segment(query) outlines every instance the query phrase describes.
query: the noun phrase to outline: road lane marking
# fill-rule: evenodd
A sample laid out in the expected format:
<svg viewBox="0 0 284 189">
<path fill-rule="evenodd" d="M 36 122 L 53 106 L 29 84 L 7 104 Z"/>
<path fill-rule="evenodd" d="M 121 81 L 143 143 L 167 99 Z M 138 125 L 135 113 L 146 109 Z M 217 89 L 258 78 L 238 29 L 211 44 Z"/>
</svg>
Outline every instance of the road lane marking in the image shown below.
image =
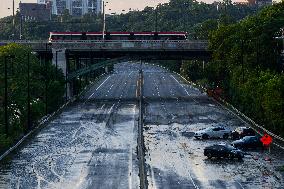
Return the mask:
<svg viewBox="0 0 284 189">
<path fill-rule="evenodd" d="M 245 189 L 241 184 L 240 182 L 236 181 L 236 183 L 238 183 L 241 188 L 244 189 Z"/>
<path fill-rule="evenodd" d="M 91 93 L 93 94 L 89 96 L 88 99 L 88 101 L 91 97 L 92 99 L 92 97 L 95 93 L 96 91 L 100 89 L 103 84 L 109 79 L 111 75 L 107 77 L 104 82 L 99 85 L 96 89 L 94 93 Z"/>
<path fill-rule="evenodd" d="M 134 188 L 132 187 L 132 183 L 133 171 L 134 173 L 133 168 L 133 144 L 132 142 L 130 147 L 129 166 L 129 189 L 130 189 Z M 132 135 L 133 134 L 133 142 L 134 141 L 136 141 L 135 136 L 135 134 L 134 135 L 133 133 L 135 133 L 135 124 L 136 120 L 135 121 L 136 111 L 136 105 L 133 106 L 133 132 Z"/>
<path fill-rule="evenodd" d="M 170 76 L 181 86 L 189 97 L 191 97 L 191 96 L 183 85 L 172 75 Z M 197 103 L 198 103 L 193 97 L 192 99 L 193 101 Z"/>
</svg>

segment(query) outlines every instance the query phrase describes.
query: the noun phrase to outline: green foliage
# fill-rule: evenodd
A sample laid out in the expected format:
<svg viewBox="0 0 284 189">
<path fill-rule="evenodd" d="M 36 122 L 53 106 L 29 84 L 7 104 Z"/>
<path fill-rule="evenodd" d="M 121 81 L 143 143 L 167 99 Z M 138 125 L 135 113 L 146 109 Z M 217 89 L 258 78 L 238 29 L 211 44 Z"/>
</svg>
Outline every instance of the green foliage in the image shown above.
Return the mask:
<svg viewBox="0 0 284 189">
<path fill-rule="evenodd" d="M 276 169 L 277 171 L 284 172 L 284 165 L 280 166 L 279 165 Z"/>
<path fill-rule="evenodd" d="M 9 45 L 0 47 L 0 70 L 2 70 L 0 73 L 0 100 L 1 104 L 0 109 L 0 153 L 2 151 L 21 137 L 27 130 L 27 115 L 28 113 L 27 108 L 28 88 L 27 84 L 28 76 L 28 61 L 30 64 L 30 81 L 31 115 L 32 124 L 35 125 L 39 119 L 41 119 L 45 114 L 45 87 L 46 83 L 49 91 L 47 95 L 49 112 L 55 111 L 62 102 L 62 98 L 64 93 L 64 79 L 62 71 L 56 71 L 56 68 L 48 62 L 46 69 L 44 65 L 40 65 L 39 61 L 36 56 L 32 54 L 29 48 L 14 44 Z M 9 55 L 14 55 L 14 58 L 6 58 L 8 74 L 8 105 L 9 135 L 4 135 L 4 95 L 5 97 L 4 90 L 5 85 L 4 80 L 4 59 Z M 47 75 L 47 81 L 44 80 Z"/>
<path fill-rule="evenodd" d="M 224 97 L 240 110 L 260 124 L 265 126 L 268 129 L 284 137 L 284 81 L 283 68 L 279 62 L 280 46 L 274 37 L 278 35 L 280 28 L 284 28 L 284 2 L 265 8 L 257 15 L 248 17 L 234 24 L 222 24 L 215 30 L 209 33 L 210 37 L 209 41 L 213 54 L 213 59 L 205 65 L 204 71 L 201 62 L 197 61 L 188 61 L 183 63 L 181 67 L 181 73 L 190 79 L 197 82 L 202 81 L 207 81 L 207 87 L 213 87 L 220 86 L 224 91 Z M 211 24 L 208 24 L 207 28 L 210 28 Z M 204 34 L 200 32 L 201 37 Z"/>
<path fill-rule="evenodd" d="M 160 61 L 156 60 L 149 63 L 157 64 L 161 65 L 171 71 L 175 72 L 179 72 L 181 67 L 182 63 L 181 61 L 170 60 L 166 60 Z"/>
</svg>

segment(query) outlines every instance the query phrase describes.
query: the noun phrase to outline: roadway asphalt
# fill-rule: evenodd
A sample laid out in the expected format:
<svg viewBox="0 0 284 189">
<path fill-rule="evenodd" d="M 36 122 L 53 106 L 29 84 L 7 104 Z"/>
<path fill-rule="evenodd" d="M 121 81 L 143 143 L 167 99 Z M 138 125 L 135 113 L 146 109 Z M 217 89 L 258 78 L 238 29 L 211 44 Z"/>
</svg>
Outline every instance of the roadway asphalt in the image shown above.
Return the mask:
<svg viewBox="0 0 284 189">
<path fill-rule="evenodd" d="M 148 165 L 148 176 L 149 188 L 162 189 L 205 188 L 203 189 L 219 188 L 223 189 L 228 188 L 240 189 L 247 188 L 284 188 L 283 179 L 280 173 L 275 171 L 275 166 L 282 163 L 283 165 L 284 156 L 280 157 L 276 155 L 268 154 L 267 152 L 253 151 L 248 152 L 243 161 L 220 159 L 215 159 L 209 160 L 203 154 L 203 150 L 206 146 L 217 143 L 230 143 L 232 140 L 197 140 L 192 138 L 195 131 L 211 126 L 221 125 L 231 129 L 241 126 L 249 126 L 235 116 L 230 113 L 212 99 L 207 97 L 205 94 L 188 84 L 181 78 L 175 74 L 170 73 L 162 69 L 148 65 L 144 70 L 144 78 L 145 82 L 144 89 L 145 109 L 144 120 L 144 136 L 146 151 L 146 162 Z M 267 162 L 263 159 L 267 157 L 272 158 L 272 162 Z"/>
<path fill-rule="evenodd" d="M 137 83 L 140 65 L 132 63 L 120 63 L 115 66 L 113 74 L 104 76 L 87 91 L 79 101 L 67 108 L 49 124 L 41 130 L 0 163 L 0 188 L 71 188 L 100 188 L 104 189 L 117 188 L 139 188 L 137 149 L 138 106 L 137 99 Z M 222 142 L 230 142 L 230 140 L 210 140 L 206 141 L 193 139 L 193 131 L 209 126 L 222 124 L 232 129 L 245 124 L 197 89 L 186 83 L 178 76 L 159 67 L 143 64 L 144 84 L 144 131 L 147 177 L 149 189 L 186 188 L 241 188 L 283 188 L 284 182 L 280 174 L 274 170 L 276 166 L 284 162 L 284 158 L 270 154 L 271 162 L 267 162 L 262 159 L 269 154 L 265 152 L 254 151 L 248 153 L 243 161 L 216 159 L 209 160 L 202 155 L 204 147 L 211 144 Z"/>
</svg>

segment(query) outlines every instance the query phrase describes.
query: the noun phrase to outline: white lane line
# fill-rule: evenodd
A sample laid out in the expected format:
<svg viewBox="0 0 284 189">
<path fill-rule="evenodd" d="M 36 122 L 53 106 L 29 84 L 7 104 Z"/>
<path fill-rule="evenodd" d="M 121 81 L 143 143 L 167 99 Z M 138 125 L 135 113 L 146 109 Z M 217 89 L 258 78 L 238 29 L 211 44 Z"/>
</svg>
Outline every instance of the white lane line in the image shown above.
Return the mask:
<svg viewBox="0 0 284 189">
<path fill-rule="evenodd" d="M 238 183 L 241 188 L 244 189 L 245 189 L 241 184 L 240 182 L 236 181 L 236 183 Z"/>
<path fill-rule="evenodd" d="M 106 98 L 110 92 L 111 88 L 112 89 L 114 85 L 113 83 L 110 88 L 108 90 L 106 96 L 105 94 Z"/>
<path fill-rule="evenodd" d="M 182 86 L 182 84 L 172 75 L 170 76 L 182 87 L 188 96 L 190 96 L 190 95 L 187 90 L 186 90 L 184 86 Z"/>
<path fill-rule="evenodd" d="M 107 114 L 109 115 L 112 111 L 115 105 L 114 103 L 110 109 Z"/>
<path fill-rule="evenodd" d="M 183 88 L 187 95 L 191 97 L 191 96 L 183 85 L 172 75 L 170 76 Z M 192 99 L 193 101 L 197 103 L 198 103 L 193 97 Z"/>
<path fill-rule="evenodd" d="M 199 189 L 199 188 L 195 183 L 190 173 L 189 172 L 190 181 L 191 179 L 193 186 L 194 184 L 195 189 Z"/>
<path fill-rule="evenodd" d="M 94 93 L 91 93 L 93 94 L 89 96 L 88 99 L 88 101 L 91 97 L 92 99 L 92 97 L 95 93 L 96 91 L 100 89 L 103 84 L 111 77 L 109 76 L 108 76 L 103 83 L 100 84 L 96 89 Z"/>
</svg>

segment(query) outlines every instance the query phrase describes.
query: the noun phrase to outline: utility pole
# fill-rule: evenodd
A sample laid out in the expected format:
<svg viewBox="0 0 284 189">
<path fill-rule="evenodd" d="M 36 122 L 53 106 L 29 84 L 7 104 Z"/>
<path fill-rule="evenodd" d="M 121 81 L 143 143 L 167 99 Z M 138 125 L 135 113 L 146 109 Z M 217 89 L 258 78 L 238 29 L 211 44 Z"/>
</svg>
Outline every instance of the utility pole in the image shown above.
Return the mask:
<svg viewBox="0 0 284 189">
<path fill-rule="evenodd" d="M 27 116 L 28 122 L 27 124 L 28 128 L 27 128 L 29 132 L 31 128 L 31 119 L 30 115 L 31 111 L 29 110 L 31 110 L 30 103 L 30 53 L 28 53 L 27 58 L 28 59 L 27 68 L 28 75 L 27 80 L 27 114 L 28 118 Z"/>
<path fill-rule="evenodd" d="M 156 6 L 155 13 L 155 32 L 157 32 L 158 28 L 158 22 L 157 24 L 158 20 L 158 15 L 157 8 Z"/>
<path fill-rule="evenodd" d="M 106 28 L 105 24 L 106 26 L 105 21 L 105 3 L 103 0 L 103 24 L 102 33 L 103 37 L 102 35 L 103 39 L 104 42 L 105 39 L 105 26 Z"/>
<path fill-rule="evenodd" d="M 7 124 L 9 124 L 8 119 L 8 93 L 7 95 L 8 91 L 8 87 L 7 84 L 8 86 L 7 70 L 7 58 L 9 57 L 5 56 L 4 58 L 4 62 L 5 76 L 5 100 L 4 98 L 5 104 L 5 108 L 4 106 L 5 112 L 5 134 L 8 135 L 8 129 L 9 125 Z"/>
<path fill-rule="evenodd" d="M 4 80 L 5 86 L 5 93 L 4 102 L 5 100 L 4 106 L 5 122 L 5 134 L 8 135 L 9 133 L 9 126 L 8 109 L 8 77 L 7 64 L 7 60 L 8 58 L 11 59 L 15 57 L 14 55 L 7 55 L 9 56 L 4 56 L 4 73 L 5 79 L 4 77 L 5 82 Z"/>
<path fill-rule="evenodd" d="M 23 20 L 21 12 L 20 15 L 20 40 L 22 40 L 22 34 L 23 24 Z"/>
<path fill-rule="evenodd" d="M 13 12 L 13 22 L 12 20 L 13 28 L 13 33 L 12 36 L 13 34 L 13 39 L 15 39 L 15 4 L 14 0 L 13 1 L 13 8 L 12 6 Z"/>
<path fill-rule="evenodd" d="M 241 59 L 242 73 L 242 83 L 244 83 L 244 56 L 243 58 L 244 54 L 243 50 L 244 46 L 244 42 L 245 41 L 241 40 Z"/>
</svg>

